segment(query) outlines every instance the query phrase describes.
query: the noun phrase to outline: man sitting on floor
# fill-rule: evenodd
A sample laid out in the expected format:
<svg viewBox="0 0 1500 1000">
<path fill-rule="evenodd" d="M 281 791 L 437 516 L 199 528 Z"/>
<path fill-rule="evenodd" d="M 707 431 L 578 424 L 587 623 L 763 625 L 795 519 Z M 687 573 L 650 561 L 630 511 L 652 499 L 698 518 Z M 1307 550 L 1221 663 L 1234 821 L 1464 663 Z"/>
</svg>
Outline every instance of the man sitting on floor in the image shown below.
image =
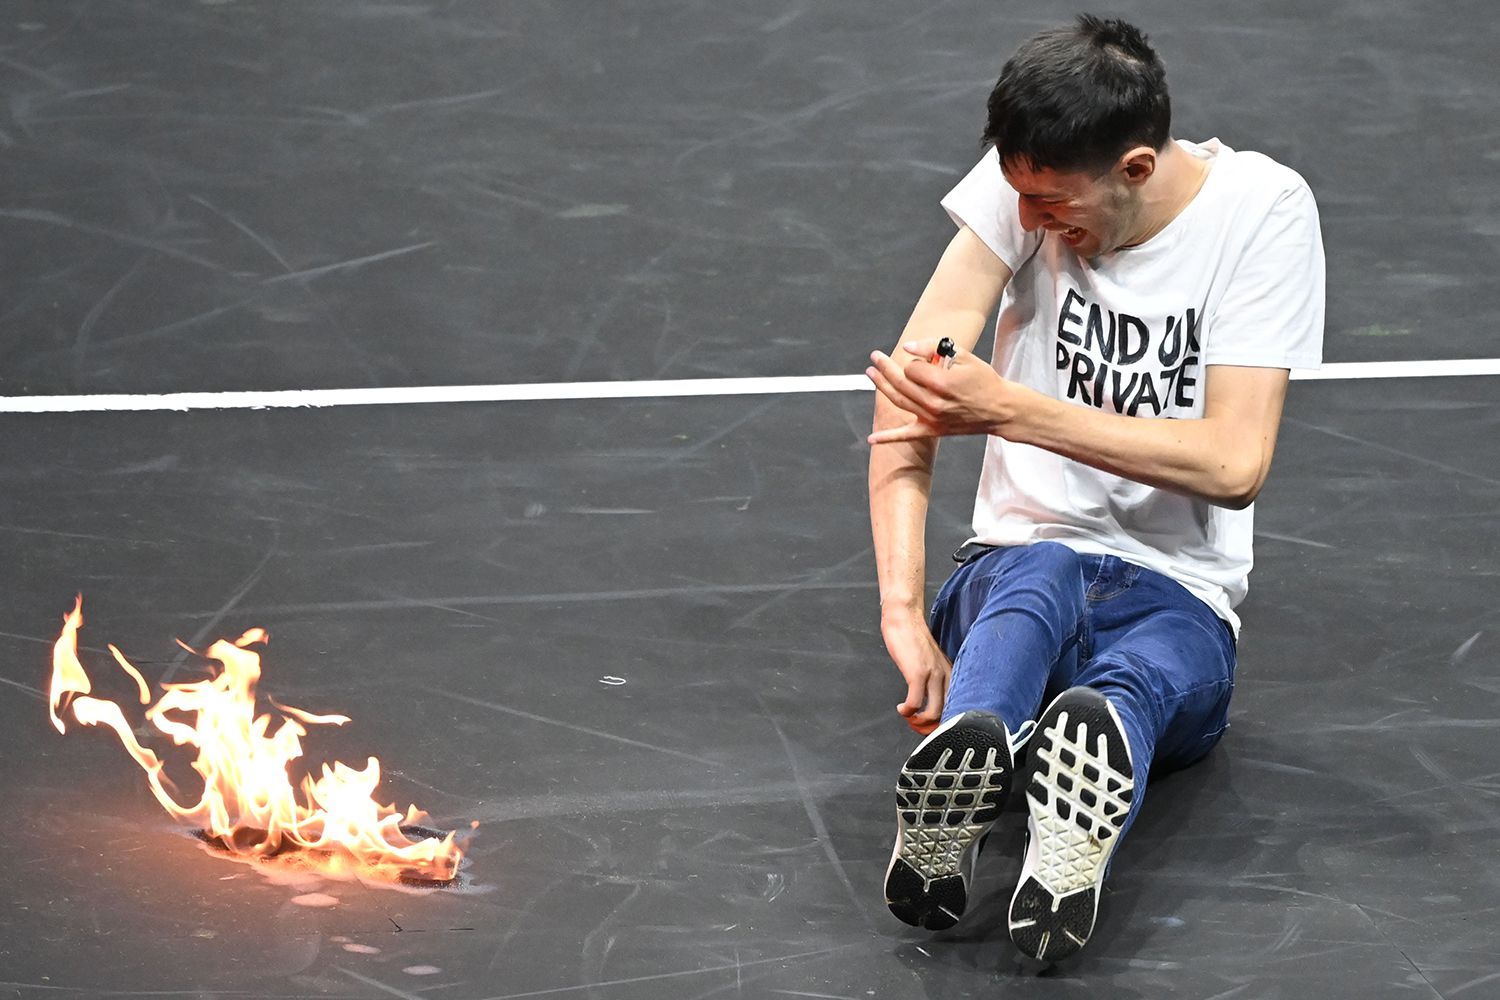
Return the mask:
<svg viewBox="0 0 1500 1000">
<path fill-rule="evenodd" d="M 908 686 L 898 710 L 924 739 L 906 761 L 898 778 L 898 835 L 885 886 L 889 908 L 908 923 L 934 929 L 951 926 L 965 910 L 974 853 L 998 815 L 1024 741 L 1029 839 L 1008 915 L 1011 938 L 1024 953 L 1049 961 L 1073 954 L 1090 938 L 1109 860 L 1141 807 L 1148 771 L 1183 767 L 1206 755 L 1226 729 L 1236 656 L 1237 616 L 1251 563 L 1252 505 L 1268 474 L 1291 368 L 1316 368 L 1321 359 L 1325 267 L 1315 201 L 1300 176 L 1261 154 L 1172 139 L 1164 69 L 1142 33 L 1122 21 L 1083 17 L 1026 41 L 1005 65 L 988 103 L 987 154 L 942 202 L 959 228 L 920 298 L 893 357 L 875 352 L 868 374 L 878 388 L 869 477 L 884 642 Z M 924 617 L 924 526 L 937 438 L 953 434 L 988 434 L 970 541 L 955 556 L 961 563 Z M 997 304 L 996 343 L 991 365 L 970 353 Z"/>
</svg>

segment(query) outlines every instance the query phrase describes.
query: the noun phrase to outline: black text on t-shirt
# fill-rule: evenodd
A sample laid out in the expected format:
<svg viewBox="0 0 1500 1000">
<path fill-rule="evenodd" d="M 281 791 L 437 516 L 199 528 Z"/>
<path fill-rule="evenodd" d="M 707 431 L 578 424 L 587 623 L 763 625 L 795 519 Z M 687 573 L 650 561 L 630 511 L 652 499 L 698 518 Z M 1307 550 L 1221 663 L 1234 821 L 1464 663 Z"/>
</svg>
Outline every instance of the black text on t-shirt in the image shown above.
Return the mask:
<svg viewBox="0 0 1500 1000">
<path fill-rule="evenodd" d="M 1077 291 L 1069 288 L 1061 305 L 1057 322 L 1056 367 L 1065 383 L 1065 397 L 1102 409 L 1106 408 L 1130 416 L 1160 416 L 1167 408 L 1188 409 L 1195 403 L 1199 369 L 1201 317 L 1196 309 L 1188 308 L 1180 315 L 1167 315 L 1161 329 L 1153 331 L 1145 320 L 1092 303 Z"/>
</svg>

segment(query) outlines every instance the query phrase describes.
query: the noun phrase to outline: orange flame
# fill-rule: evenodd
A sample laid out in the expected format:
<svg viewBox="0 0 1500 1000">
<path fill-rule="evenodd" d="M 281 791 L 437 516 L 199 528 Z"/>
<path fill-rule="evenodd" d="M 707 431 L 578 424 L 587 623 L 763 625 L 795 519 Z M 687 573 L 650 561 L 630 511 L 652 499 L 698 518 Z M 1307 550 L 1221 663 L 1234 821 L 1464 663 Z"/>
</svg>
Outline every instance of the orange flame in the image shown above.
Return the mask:
<svg viewBox="0 0 1500 1000">
<path fill-rule="evenodd" d="M 223 668 L 203 681 L 163 684 L 161 697 L 145 711 L 145 718 L 179 746 L 191 745 L 198 750 L 192 766 L 205 781 L 201 797 L 194 805 L 180 805 L 158 755 L 139 743 L 116 702 L 92 696 L 92 685 L 77 656 L 77 634 L 83 623 L 80 595 L 54 646 L 49 716 L 61 734 L 68 714 L 81 725 L 108 725 L 144 771 L 153 794 L 168 813 L 199 828 L 235 854 L 266 858 L 294 846 L 308 849 L 326 874 L 342 874 L 347 859 L 358 861 L 367 872 L 392 879 L 407 875 L 434 881 L 452 880 L 464 853 L 452 834 L 413 841 L 401 828 L 420 825 L 427 817 L 413 806 L 403 815 L 372 798 L 380 779 L 380 762 L 371 756 L 362 770 L 337 762 L 293 787 L 289 771 L 291 762 L 301 757 L 305 725 L 342 725 L 351 720 L 341 715 L 319 715 L 271 702 L 284 716 L 273 732 L 271 715 L 255 716 L 255 687 L 261 675 L 260 656 L 248 647 L 269 640 L 263 629 L 251 629 L 233 643 L 219 639 L 204 654 Z M 137 669 L 113 646 L 108 647 L 118 664 L 136 681 L 143 705 L 150 702 L 148 686 Z"/>
</svg>

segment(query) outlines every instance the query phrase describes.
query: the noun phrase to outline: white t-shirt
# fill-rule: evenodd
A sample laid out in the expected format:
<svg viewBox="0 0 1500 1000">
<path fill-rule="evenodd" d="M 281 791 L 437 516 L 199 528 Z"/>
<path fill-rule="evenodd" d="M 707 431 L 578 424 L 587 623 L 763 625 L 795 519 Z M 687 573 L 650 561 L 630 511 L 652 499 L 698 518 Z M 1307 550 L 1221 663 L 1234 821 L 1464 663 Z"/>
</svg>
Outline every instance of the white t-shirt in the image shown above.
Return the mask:
<svg viewBox="0 0 1500 1000">
<path fill-rule="evenodd" d="M 1064 401 L 1136 417 L 1201 418 L 1206 365 L 1316 369 L 1321 363 L 1324 310 L 1324 259 L 1316 204 L 1300 175 L 1259 153 L 1234 151 L 1215 139 L 1199 144 L 1178 141 L 1184 150 L 1213 164 L 1198 194 L 1166 228 L 1143 244 L 1086 260 L 1045 230 L 1023 231 L 1015 192 L 1006 182 L 993 148 L 941 202 L 956 223 L 968 226 L 1012 271 L 998 314 L 993 365 L 1002 376 Z M 1232 610 L 1245 596 L 1252 559 L 1253 506 L 1239 512 L 1125 479 L 1040 449 L 990 436 L 973 519 L 974 541 L 1005 546 L 1053 539 L 1086 554 L 1110 554 L 1168 575 L 1208 604 L 1238 632 L 1240 621 Z"/>
</svg>

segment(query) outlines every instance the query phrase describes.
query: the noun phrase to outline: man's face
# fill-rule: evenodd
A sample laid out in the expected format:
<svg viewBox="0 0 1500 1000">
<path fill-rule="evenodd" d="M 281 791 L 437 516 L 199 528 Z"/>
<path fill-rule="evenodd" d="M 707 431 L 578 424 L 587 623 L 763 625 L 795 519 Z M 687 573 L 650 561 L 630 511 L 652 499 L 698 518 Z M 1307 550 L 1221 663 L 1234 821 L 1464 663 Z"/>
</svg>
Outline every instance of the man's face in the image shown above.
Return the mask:
<svg viewBox="0 0 1500 1000">
<path fill-rule="evenodd" d="M 1049 168 L 1033 169 L 1017 163 L 1001 166 L 1006 179 L 1019 195 L 1019 214 L 1022 225 L 1028 232 L 1040 228 L 1057 233 L 1063 242 L 1082 257 L 1091 258 L 1117 249 L 1127 243 L 1139 217 L 1139 195 L 1135 185 L 1128 183 L 1118 168 L 1100 177 L 1088 172 L 1060 171 Z"/>
</svg>

